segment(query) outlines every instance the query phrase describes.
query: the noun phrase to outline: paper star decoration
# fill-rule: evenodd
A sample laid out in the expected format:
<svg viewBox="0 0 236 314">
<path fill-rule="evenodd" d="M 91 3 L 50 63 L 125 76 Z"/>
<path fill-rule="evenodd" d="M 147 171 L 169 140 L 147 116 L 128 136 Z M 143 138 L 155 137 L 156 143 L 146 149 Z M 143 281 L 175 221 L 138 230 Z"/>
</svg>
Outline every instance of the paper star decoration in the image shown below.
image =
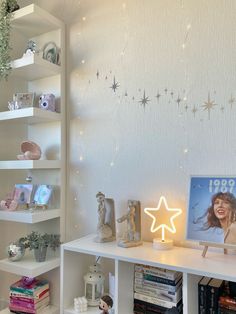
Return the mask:
<svg viewBox="0 0 236 314">
<path fill-rule="evenodd" d="M 153 233 L 161 229 L 162 233 L 162 241 L 165 241 L 165 229 L 172 233 L 176 233 L 176 229 L 174 223 L 174 219 L 182 213 L 182 210 L 179 208 L 169 208 L 165 197 L 163 196 L 161 196 L 157 206 L 157 208 L 146 208 L 145 207 L 144 212 L 148 215 L 153 219 L 150 231 Z M 155 214 L 161 210 L 165 210 L 171 212 L 173 212 L 173 214 L 170 218 L 168 224 L 164 223 L 160 224 L 158 224 L 158 219 L 157 219 Z"/>
<path fill-rule="evenodd" d="M 150 100 L 148 96 L 146 96 L 145 91 L 144 89 L 144 93 L 142 99 L 138 102 L 141 103 L 142 106 L 143 104 L 144 110 L 146 105 Z"/>
<path fill-rule="evenodd" d="M 208 119 L 210 119 L 210 112 L 212 108 L 213 110 L 213 107 L 217 105 L 214 101 L 215 100 L 211 100 L 210 97 L 210 93 L 208 93 L 208 100 L 203 103 L 206 104 L 201 106 L 204 107 L 204 110 L 208 110 Z"/>
<path fill-rule="evenodd" d="M 119 86 L 119 84 L 116 80 L 114 75 L 113 83 L 111 87 L 110 85 L 111 90 L 112 88 L 115 93 L 116 91 L 116 90 Z"/>
</svg>

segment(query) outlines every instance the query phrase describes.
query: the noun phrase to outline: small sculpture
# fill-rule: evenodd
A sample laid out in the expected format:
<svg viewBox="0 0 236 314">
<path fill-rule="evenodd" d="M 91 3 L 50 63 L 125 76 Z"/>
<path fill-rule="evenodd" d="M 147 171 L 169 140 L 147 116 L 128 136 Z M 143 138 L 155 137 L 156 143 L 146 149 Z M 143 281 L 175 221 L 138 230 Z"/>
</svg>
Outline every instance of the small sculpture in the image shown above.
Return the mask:
<svg viewBox="0 0 236 314">
<path fill-rule="evenodd" d="M 95 242 L 109 242 L 114 240 L 115 238 L 115 228 L 114 207 L 114 201 L 111 199 L 106 199 L 104 194 L 102 192 L 98 192 L 96 195 L 97 200 L 98 204 L 98 220 L 97 231 L 97 235 L 95 239 Z"/>
<path fill-rule="evenodd" d="M 40 148 L 35 142 L 31 141 L 23 141 L 21 145 L 21 152 L 24 154 L 17 155 L 17 159 L 20 160 L 36 160 L 40 159 L 41 155 L 41 150 Z"/>
<path fill-rule="evenodd" d="M 27 45 L 24 55 L 23 53 L 23 57 L 29 56 L 36 53 L 37 52 L 36 50 L 36 46 L 37 46 L 35 41 L 31 40 L 29 40 L 27 44 Z"/>
<path fill-rule="evenodd" d="M 117 220 L 118 223 L 123 223 L 121 222 L 127 221 L 127 230 L 124 235 L 123 238 L 118 241 L 118 246 L 124 247 L 129 248 L 127 247 L 132 247 L 142 245 L 141 236 L 141 220 L 140 203 L 139 201 L 129 200 L 128 203 L 128 212 Z"/>
<path fill-rule="evenodd" d="M 99 309 L 102 310 L 101 314 L 109 314 L 110 312 L 110 310 L 113 306 L 113 302 L 112 298 L 108 295 L 105 295 L 101 297 L 99 304 Z"/>
</svg>

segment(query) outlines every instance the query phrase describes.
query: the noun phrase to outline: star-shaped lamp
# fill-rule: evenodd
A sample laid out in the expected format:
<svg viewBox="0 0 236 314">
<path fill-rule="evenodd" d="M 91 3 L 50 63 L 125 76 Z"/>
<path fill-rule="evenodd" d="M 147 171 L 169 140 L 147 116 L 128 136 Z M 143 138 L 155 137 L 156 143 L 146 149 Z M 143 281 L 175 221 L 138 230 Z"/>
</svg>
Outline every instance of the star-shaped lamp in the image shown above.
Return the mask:
<svg viewBox="0 0 236 314">
<path fill-rule="evenodd" d="M 161 229 L 162 234 L 161 238 L 154 238 L 153 241 L 153 248 L 162 250 L 167 249 L 171 249 L 173 245 L 173 240 L 165 238 L 165 230 L 167 230 L 172 233 L 176 233 L 176 229 L 174 223 L 174 219 L 182 213 L 182 210 L 178 208 L 169 208 L 165 197 L 161 195 L 159 202 L 157 206 L 157 208 L 146 208 L 145 207 L 144 212 L 153 219 L 150 231 L 153 233 Z M 156 214 L 159 214 L 159 218 L 156 217 Z"/>
</svg>

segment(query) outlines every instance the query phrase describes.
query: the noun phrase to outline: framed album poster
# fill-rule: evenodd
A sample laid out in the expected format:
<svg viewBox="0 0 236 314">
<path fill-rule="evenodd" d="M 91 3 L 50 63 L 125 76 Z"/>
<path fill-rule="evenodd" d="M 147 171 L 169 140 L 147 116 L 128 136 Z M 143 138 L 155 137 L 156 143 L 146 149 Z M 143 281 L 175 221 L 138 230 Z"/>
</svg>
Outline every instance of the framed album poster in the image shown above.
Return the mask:
<svg viewBox="0 0 236 314">
<path fill-rule="evenodd" d="M 192 240 L 219 243 L 236 244 L 236 177 L 219 177 L 191 177 L 188 208 L 187 223 L 187 239 Z"/>
</svg>

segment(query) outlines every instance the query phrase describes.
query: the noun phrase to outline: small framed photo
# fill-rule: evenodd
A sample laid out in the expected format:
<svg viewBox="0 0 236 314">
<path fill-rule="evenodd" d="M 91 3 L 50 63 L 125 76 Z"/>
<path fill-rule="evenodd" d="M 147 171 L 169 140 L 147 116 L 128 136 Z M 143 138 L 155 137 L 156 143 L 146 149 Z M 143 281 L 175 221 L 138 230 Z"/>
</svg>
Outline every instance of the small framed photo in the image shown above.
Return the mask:
<svg viewBox="0 0 236 314">
<path fill-rule="evenodd" d="M 191 177 L 188 209 L 187 228 L 187 239 L 205 242 L 236 244 L 236 177 L 219 177 Z"/>
<path fill-rule="evenodd" d="M 31 202 L 32 193 L 33 189 L 33 185 L 31 184 L 15 184 L 14 196 L 14 200 L 17 201 L 18 205 L 29 205 Z"/>
<path fill-rule="evenodd" d="M 35 93 L 31 92 L 33 93 L 15 93 L 13 96 L 13 100 L 18 102 L 18 104 L 22 107 L 20 108 L 24 108 L 33 107 L 34 103 Z"/>
<path fill-rule="evenodd" d="M 33 200 L 33 203 L 37 206 L 44 206 L 48 204 L 52 194 L 53 189 L 51 185 L 38 185 L 36 188 Z"/>
</svg>

